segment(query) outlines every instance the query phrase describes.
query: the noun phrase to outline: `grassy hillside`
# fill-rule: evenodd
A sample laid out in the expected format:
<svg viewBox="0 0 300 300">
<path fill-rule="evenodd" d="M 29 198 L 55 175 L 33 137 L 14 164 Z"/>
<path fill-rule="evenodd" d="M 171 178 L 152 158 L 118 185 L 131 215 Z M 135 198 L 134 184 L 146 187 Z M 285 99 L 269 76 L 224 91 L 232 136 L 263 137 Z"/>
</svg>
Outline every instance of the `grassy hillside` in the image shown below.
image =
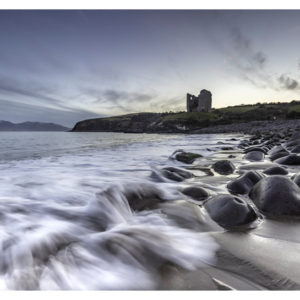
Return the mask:
<svg viewBox="0 0 300 300">
<path fill-rule="evenodd" d="M 184 132 L 188 131 L 216 125 L 239 123 L 262 120 L 266 120 L 295 119 L 300 118 L 300 101 L 293 101 L 289 103 L 275 103 L 247 105 L 230 106 L 218 109 L 214 109 L 210 112 L 180 112 L 176 113 L 172 112 L 166 113 L 136 113 L 111 117 L 86 120 L 79 122 L 74 126 L 73 131 L 106 131 L 129 132 Z"/>
</svg>

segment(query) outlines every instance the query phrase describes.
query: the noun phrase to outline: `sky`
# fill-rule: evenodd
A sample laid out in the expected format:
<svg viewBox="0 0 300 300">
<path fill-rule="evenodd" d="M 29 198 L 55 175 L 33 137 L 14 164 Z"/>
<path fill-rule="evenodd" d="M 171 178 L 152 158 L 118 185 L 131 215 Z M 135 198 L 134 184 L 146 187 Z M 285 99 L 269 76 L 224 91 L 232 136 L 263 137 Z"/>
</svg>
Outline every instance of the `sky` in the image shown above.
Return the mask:
<svg viewBox="0 0 300 300">
<path fill-rule="evenodd" d="M 77 122 L 84 119 L 139 112 L 153 112 L 182 111 L 186 109 L 186 93 L 198 94 L 203 88 L 212 92 L 212 106 L 216 108 L 242 104 L 253 104 L 259 102 L 287 102 L 300 99 L 300 10 L 37 10 L 0 10 L 0 119 L 15 122 L 31 121 L 52 122 L 71 127 Z"/>
</svg>

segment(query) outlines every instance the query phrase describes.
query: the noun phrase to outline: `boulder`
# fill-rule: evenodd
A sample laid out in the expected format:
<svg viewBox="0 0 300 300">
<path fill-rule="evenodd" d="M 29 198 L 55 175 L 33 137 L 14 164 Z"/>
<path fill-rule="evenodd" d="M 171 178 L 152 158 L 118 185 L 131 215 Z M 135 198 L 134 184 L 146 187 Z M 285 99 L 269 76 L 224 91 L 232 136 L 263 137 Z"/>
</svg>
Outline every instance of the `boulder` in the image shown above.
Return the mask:
<svg viewBox="0 0 300 300">
<path fill-rule="evenodd" d="M 216 172 L 222 175 L 228 175 L 233 173 L 235 169 L 235 166 L 230 161 L 226 160 L 220 160 L 213 164 L 212 167 L 214 170 Z"/>
<path fill-rule="evenodd" d="M 247 224 L 255 220 L 257 216 L 253 208 L 248 205 L 246 201 L 238 197 L 235 197 L 231 195 L 226 194 L 222 194 L 214 197 L 210 199 L 205 202 L 204 206 L 207 211 L 212 219 L 221 226 L 226 228 L 231 227 L 243 225 Z"/>
<path fill-rule="evenodd" d="M 179 161 L 187 164 L 191 164 L 198 158 L 203 156 L 199 154 L 188 152 L 177 152 L 179 153 L 175 154 L 175 159 Z"/>
<path fill-rule="evenodd" d="M 299 186 L 300 188 L 300 173 L 298 173 L 293 176 L 292 177 L 293 182 Z"/>
<path fill-rule="evenodd" d="M 259 210 L 272 216 L 300 216 L 300 189 L 293 181 L 286 177 L 281 175 L 275 175 L 264 178 L 257 183 L 250 192 L 249 196 L 252 200 Z"/>
<path fill-rule="evenodd" d="M 258 182 L 264 177 L 261 173 L 254 171 L 249 171 L 247 172 L 236 179 L 233 180 L 227 184 L 227 188 L 231 194 L 248 194 L 254 185 Z"/>
<path fill-rule="evenodd" d="M 194 175 L 190 172 L 183 170 L 179 168 L 171 167 L 167 167 L 162 169 L 162 175 L 167 178 L 172 180 L 177 181 L 179 182 L 189 178 L 192 178 L 193 176 Z"/>
<path fill-rule="evenodd" d="M 220 148 L 222 149 L 220 150 L 226 150 L 224 151 L 230 150 L 234 150 L 234 147 L 229 146 L 225 146 Z"/>
<path fill-rule="evenodd" d="M 139 188 L 135 189 L 129 189 L 124 192 L 125 196 L 132 210 L 137 211 L 148 209 L 155 207 L 155 205 L 162 201 L 163 201 L 161 192 L 152 186 L 145 185 L 141 185 Z"/>
<path fill-rule="evenodd" d="M 260 161 L 264 159 L 264 153 L 260 151 L 251 151 L 246 154 L 244 158 L 250 161 Z"/>
<path fill-rule="evenodd" d="M 295 147 L 291 149 L 291 153 L 300 153 L 300 145 L 296 146 Z"/>
<path fill-rule="evenodd" d="M 282 150 L 282 151 L 272 154 L 269 156 L 270 160 L 274 161 L 275 160 L 286 156 L 290 154 L 287 150 Z"/>
<path fill-rule="evenodd" d="M 279 166 L 275 166 L 273 167 L 268 168 L 262 172 L 265 174 L 270 175 L 287 175 L 288 173 L 288 171 L 284 168 Z"/>
<path fill-rule="evenodd" d="M 246 148 L 244 151 L 244 153 L 253 152 L 251 151 L 255 151 L 264 152 L 262 153 L 267 154 L 267 150 L 264 148 L 253 146 L 252 147 Z"/>
<path fill-rule="evenodd" d="M 299 156 L 296 154 L 292 154 L 276 159 L 275 162 L 279 164 L 290 165 L 300 165 L 300 156 Z"/>
<path fill-rule="evenodd" d="M 199 187 L 187 187 L 182 190 L 182 193 L 190 197 L 195 200 L 202 201 L 208 198 L 209 197 L 209 193 L 203 188 Z"/>
<path fill-rule="evenodd" d="M 283 157 L 289 155 L 289 153 L 284 147 L 280 146 L 276 146 L 274 147 L 268 152 L 269 156 L 272 161 L 277 159 L 281 157 Z"/>
</svg>

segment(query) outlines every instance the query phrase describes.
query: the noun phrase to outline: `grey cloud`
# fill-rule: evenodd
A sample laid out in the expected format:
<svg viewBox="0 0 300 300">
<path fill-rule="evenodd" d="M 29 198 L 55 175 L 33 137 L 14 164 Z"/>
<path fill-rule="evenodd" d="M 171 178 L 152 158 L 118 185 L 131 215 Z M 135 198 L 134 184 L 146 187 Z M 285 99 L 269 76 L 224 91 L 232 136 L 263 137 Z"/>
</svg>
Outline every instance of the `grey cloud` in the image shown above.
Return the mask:
<svg viewBox="0 0 300 300">
<path fill-rule="evenodd" d="M 142 93 L 134 92 L 129 92 L 114 90 L 105 90 L 102 94 L 104 98 L 109 100 L 110 101 L 117 102 L 121 100 L 122 101 L 131 101 L 146 102 L 154 98 L 155 96 L 151 94 Z"/>
<path fill-rule="evenodd" d="M 289 90 L 294 90 L 299 88 L 299 82 L 296 80 L 288 76 L 283 74 L 278 79 L 279 83 L 280 83 L 282 88 Z"/>
<path fill-rule="evenodd" d="M 231 27 L 230 30 L 231 50 L 224 51 L 229 58 L 230 65 L 238 71 L 238 76 L 244 80 L 259 88 L 270 88 L 277 91 L 282 90 L 295 90 L 299 88 L 299 82 L 296 80 L 282 73 L 279 77 L 272 74 L 266 69 L 268 60 L 267 55 L 262 51 L 258 49 L 255 49 L 252 42 L 240 29 Z M 298 65 L 300 69 L 300 60 Z"/>
<path fill-rule="evenodd" d="M 264 70 L 267 60 L 266 54 L 259 50 L 253 48 L 251 40 L 244 35 L 240 30 L 236 28 L 232 28 L 230 32 L 230 36 L 232 41 L 233 49 L 230 54 L 231 56 L 230 62 L 241 72 L 242 78 L 248 81 L 252 84 L 256 86 L 261 87 L 272 86 L 272 79 L 270 75 Z"/>
</svg>

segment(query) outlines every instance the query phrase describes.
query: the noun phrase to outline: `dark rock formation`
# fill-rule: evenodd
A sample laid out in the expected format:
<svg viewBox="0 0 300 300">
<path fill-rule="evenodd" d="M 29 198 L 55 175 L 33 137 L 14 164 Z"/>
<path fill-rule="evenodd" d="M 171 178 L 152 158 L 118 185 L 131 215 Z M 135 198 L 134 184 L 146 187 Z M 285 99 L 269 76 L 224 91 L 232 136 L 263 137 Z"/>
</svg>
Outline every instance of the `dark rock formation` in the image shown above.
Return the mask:
<svg viewBox="0 0 300 300">
<path fill-rule="evenodd" d="M 299 186 L 300 188 L 300 173 L 298 173 L 293 176 L 292 177 L 293 182 Z"/>
<path fill-rule="evenodd" d="M 291 149 L 291 153 L 300 153 L 300 145 L 299 145 L 295 146 L 295 147 Z"/>
<path fill-rule="evenodd" d="M 275 160 L 276 163 L 286 165 L 300 165 L 300 156 L 299 156 L 296 154 L 291 154 L 286 156 L 276 159 L 278 160 Z"/>
<path fill-rule="evenodd" d="M 225 194 L 221 194 L 206 201 L 204 205 L 205 208 L 208 212 L 212 219 L 224 228 L 238 226 L 247 224 L 255 220 L 257 216 L 254 210 L 248 205 L 246 201 L 240 198 Z"/>
<path fill-rule="evenodd" d="M 245 149 L 244 148 L 244 153 L 246 153 L 254 151 L 259 151 L 265 153 L 263 154 L 267 154 L 267 149 L 262 147 L 252 146 L 253 147 L 249 147 Z"/>
<path fill-rule="evenodd" d="M 249 171 L 247 172 L 236 179 L 233 180 L 227 184 L 227 189 L 233 194 L 248 194 L 255 184 L 260 181 L 263 177 L 264 176 L 260 173 L 255 171 Z"/>
<path fill-rule="evenodd" d="M 226 160 L 220 160 L 213 164 L 212 167 L 214 170 L 216 172 L 222 175 L 226 175 L 234 173 L 235 167 L 230 161 Z"/>
<path fill-rule="evenodd" d="M 177 152 L 179 153 L 175 154 L 175 159 L 179 161 L 183 162 L 187 164 L 192 164 L 197 158 L 202 157 L 202 155 L 194 153 L 188 152 L 181 151 L 183 152 Z"/>
<path fill-rule="evenodd" d="M 279 166 L 275 166 L 273 167 L 268 168 L 262 172 L 265 174 L 270 175 L 287 175 L 288 173 L 288 171 L 286 169 Z"/>
<path fill-rule="evenodd" d="M 260 161 L 264 159 L 264 153 L 260 151 L 251 151 L 246 154 L 244 158 L 250 161 Z"/>
<path fill-rule="evenodd" d="M 135 211 L 140 211 L 142 210 L 154 208 L 155 205 L 164 200 L 162 198 L 161 192 L 154 187 L 152 186 L 144 185 L 137 189 L 132 189 L 126 190 L 124 194 L 125 194 L 126 197 L 130 207 Z"/>
<path fill-rule="evenodd" d="M 209 193 L 203 188 L 199 187 L 187 187 L 182 190 L 182 193 L 190 197 L 195 200 L 200 201 L 202 201 L 208 198 L 209 197 Z"/>
<path fill-rule="evenodd" d="M 274 175 L 262 179 L 254 186 L 249 195 L 252 200 L 259 210 L 272 216 L 300 216 L 300 188 L 292 181 L 288 178 L 284 176 L 280 175 Z"/>
<path fill-rule="evenodd" d="M 162 175 L 167 178 L 172 180 L 177 181 L 179 182 L 189 178 L 192 178 L 193 176 L 194 175 L 190 172 L 183 170 L 179 168 L 171 167 L 167 167 L 162 169 Z"/>
</svg>

